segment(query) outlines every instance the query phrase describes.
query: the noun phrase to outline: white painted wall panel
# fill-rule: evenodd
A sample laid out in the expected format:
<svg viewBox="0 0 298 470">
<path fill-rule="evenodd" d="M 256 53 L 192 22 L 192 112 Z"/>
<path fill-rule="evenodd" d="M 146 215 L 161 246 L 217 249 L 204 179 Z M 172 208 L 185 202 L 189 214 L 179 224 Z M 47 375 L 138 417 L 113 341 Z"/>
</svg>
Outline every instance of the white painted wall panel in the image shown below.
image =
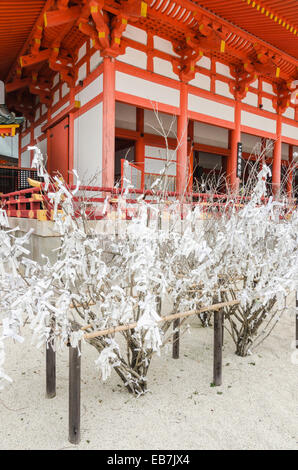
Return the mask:
<svg viewBox="0 0 298 470">
<path fill-rule="evenodd" d="M 145 173 L 148 173 L 159 174 L 164 171 L 165 165 L 164 161 L 149 158 L 145 158 Z M 176 176 L 176 163 L 172 161 L 166 171 L 166 175 Z"/>
<path fill-rule="evenodd" d="M 92 182 L 93 185 L 101 185 L 102 179 L 101 170 L 102 172 L 102 103 L 100 103 L 89 110 L 74 121 L 74 168 L 77 169 L 80 179 L 83 184 L 88 184 L 95 174 L 96 178 Z"/>
<path fill-rule="evenodd" d="M 124 103 L 116 102 L 115 115 L 116 127 L 131 130 L 136 130 L 136 108 L 133 106 L 128 105 Z"/>
<path fill-rule="evenodd" d="M 65 109 L 70 105 L 70 103 L 68 100 L 65 104 L 60 107 L 53 113 L 52 112 L 51 118 L 53 119 L 55 117 L 61 112 Z"/>
<path fill-rule="evenodd" d="M 283 116 L 294 120 L 295 118 L 295 112 L 294 108 L 290 107 L 288 107 L 284 113 Z"/>
<path fill-rule="evenodd" d="M 101 75 L 91 82 L 88 86 L 84 88 L 75 96 L 75 100 L 81 101 L 80 102 L 82 107 L 84 105 L 97 96 L 103 91 L 103 76 Z"/>
<path fill-rule="evenodd" d="M 131 39 L 135 41 L 143 44 L 146 45 L 147 41 L 147 32 L 139 28 L 137 28 L 129 24 L 128 24 L 125 31 L 122 34 L 123 37 Z"/>
<path fill-rule="evenodd" d="M 173 89 L 138 77 L 134 77 L 124 73 L 117 71 L 116 74 L 116 90 L 122 92 L 148 99 L 154 102 L 160 102 L 165 104 L 174 106 L 179 107 L 179 90 Z"/>
<path fill-rule="evenodd" d="M 134 66 L 142 69 L 146 70 L 147 66 L 147 55 L 143 52 L 132 48 L 127 46 L 125 54 L 117 56 L 117 60 Z"/>
<path fill-rule="evenodd" d="M 37 145 L 41 152 L 44 157 L 44 158 L 46 162 L 47 150 L 47 138 L 46 138 L 41 141 L 37 143 Z"/>
<path fill-rule="evenodd" d="M 87 72 L 87 67 L 85 62 L 79 69 L 78 72 L 78 78 L 76 82 L 76 86 L 79 82 L 79 81 L 84 80 L 86 78 Z"/>
<path fill-rule="evenodd" d="M 177 135 L 177 120 L 175 116 L 174 116 L 159 112 L 158 115 L 158 120 L 153 111 L 149 110 L 144 110 L 144 132 L 151 134 L 162 135 L 166 134 L 169 137 L 175 138 Z"/>
<path fill-rule="evenodd" d="M 232 75 L 230 73 L 229 67 L 226 65 L 219 62 L 216 62 L 216 72 L 219 74 L 223 75 L 227 77 L 232 78 Z"/>
<path fill-rule="evenodd" d="M 86 43 L 84 43 L 81 47 L 78 52 L 78 57 L 77 62 L 81 60 L 86 54 Z"/>
<path fill-rule="evenodd" d="M 286 137 L 291 138 L 298 140 L 298 127 L 291 126 L 287 124 L 282 124 L 282 135 Z"/>
<path fill-rule="evenodd" d="M 188 96 L 188 106 L 189 110 L 207 115 L 213 117 L 221 119 L 232 122 L 234 121 L 234 108 L 224 104 L 220 103 L 201 97 L 190 94 Z"/>
<path fill-rule="evenodd" d="M 37 108 L 35 115 L 35 121 L 37 121 L 40 117 L 40 108 Z"/>
<path fill-rule="evenodd" d="M 167 159 L 172 161 L 177 159 L 176 158 L 176 151 L 174 150 L 158 147 L 145 145 L 145 155 L 146 157 L 157 158 L 165 160 Z"/>
<path fill-rule="evenodd" d="M 21 167 L 26 168 L 30 168 L 30 151 L 27 150 L 21 154 Z"/>
<path fill-rule="evenodd" d="M 26 136 L 22 137 L 21 143 L 21 147 L 23 147 L 30 144 L 31 136 L 30 131 Z"/>
<path fill-rule="evenodd" d="M 53 87 L 55 87 L 59 82 L 59 73 L 58 73 L 54 76 L 53 83 Z"/>
<path fill-rule="evenodd" d="M 18 146 L 19 138 L 18 134 L 13 137 L 8 137 L 0 138 L 0 155 L 18 158 Z"/>
<path fill-rule="evenodd" d="M 268 92 L 266 93 L 274 94 L 273 89 L 271 84 L 264 81 L 263 80 L 262 87 L 263 91 Z"/>
<path fill-rule="evenodd" d="M 223 128 L 203 123 L 198 122 L 194 121 L 194 142 L 203 144 L 215 146 L 217 147 L 228 148 L 228 139 L 229 133 L 228 129 Z"/>
<path fill-rule="evenodd" d="M 90 58 L 90 72 L 92 72 L 99 66 L 103 59 L 102 58 L 99 51 L 96 51 Z"/>
<path fill-rule="evenodd" d="M 68 94 L 70 90 L 67 84 L 68 83 L 63 83 L 62 88 L 62 98 Z"/>
<path fill-rule="evenodd" d="M 59 99 L 59 89 L 57 89 L 54 94 L 53 97 L 52 106 L 53 106 L 58 103 Z"/>
<path fill-rule="evenodd" d="M 272 104 L 272 100 L 264 97 L 262 99 L 263 109 L 270 112 L 275 113 L 276 113 L 275 109 L 274 109 Z"/>
<path fill-rule="evenodd" d="M 203 56 L 201 58 L 196 64 L 197 65 L 204 68 L 209 69 L 211 68 L 211 61 L 209 57 Z"/>
<path fill-rule="evenodd" d="M 242 110 L 241 115 L 241 121 L 242 125 L 247 125 L 245 126 L 251 127 L 255 129 L 260 129 L 264 131 L 272 133 L 276 133 L 276 122 L 273 120 L 251 113 Z"/>
<path fill-rule="evenodd" d="M 157 36 L 154 36 L 154 48 L 158 50 L 177 57 L 179 56 L 174 52 L 172 43 L 169 41 L 164 39 Z"/>
<path fill-rule="evenodd" d="M 250 105 L 256 107 L 258 106 L 258 95 L 254 93 L 248 92 L 246 96 L 242 101 L 242 102 Z"/>
<path fill-rule="evenodd" d="M 289 156 L 289 145 L 285 143 L 282 143 L 282 160 L 287 160 L 288 162 Z"/>
<path fill-rule="evenodd" d="M 255 154 L 259 154 L 261 149 L 261 137 L 256 136 L 244 133 L 241 133 L 241 140 L 243 147 L 243 151 L 253 155 Z"/>
<path fill-rule="evenodd" d="M 154 72 L 161 75 L 177 80 L 178 76 L 173 72 L 173 70 L 171 62 L 161 59 L 157 57 L 154 57 L 153 62 L 154 60 Z"/>
<path fill-rule="evenodd" d="M 216 94 L 218 94 L 229 98 L 234 99 L 234 97 L 230 91 L 229 86 L 228 84 L 219 80 L 216 80 L 215 85 L 215 90 Z"/>
<path fill-rule="evenodd" d="M 210 91 L 210 85 L 211 81 L 210 77 L 207 76 L 203 74 L 197 73 L 196 72 L 195 78 L 188 83 L 191 85 L 205 90 Z"/>
</svg>

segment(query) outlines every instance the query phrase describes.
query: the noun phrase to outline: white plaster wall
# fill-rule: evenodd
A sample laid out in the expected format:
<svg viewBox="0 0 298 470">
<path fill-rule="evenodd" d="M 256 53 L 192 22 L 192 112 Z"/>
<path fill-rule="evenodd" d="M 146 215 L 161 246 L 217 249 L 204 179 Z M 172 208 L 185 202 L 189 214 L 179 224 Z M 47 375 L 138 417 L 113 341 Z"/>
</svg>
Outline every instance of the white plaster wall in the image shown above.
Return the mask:
<svg viewBox="0 0 298 470">
<path fill-rule="evenodd" d="M 21 167 L 24 168 L 30 168 L 30 151 L 27 150 L 21 154 Z"/>
<path fill-rule="evenodd" d="M 248 92 L 246 96 L 242 101 L 242 102 L 250 105 L 256 107 L 258 106 L 258 95 L 254 93 Z"/>
<path fill-rule="evenodd" d="M 153 40 L 154 42 L 154 49 L 161 51 L 174 56 L 178 57 L 178 55 L 174 52 L 172 43 L 169 41 L 164 39 L 157 36 L 154 36 Z"/>
<path fill-rule="evenodd" d="M 273 120 L 251 113 L 242 110 L 241 115 L 241 121 L 242 125 L 247 125 L 245 126 L 251 127 L 255 129 L 259 129 L 272 133 L 276 133 L 276 122 Z"/>
<path fill-rule="evenodd" d="M 229 98 L 234 99 L 234 98 L 231 92 L 230 93 L 229 85 L 226 83 L 219 80 L 216 80 L 215 83 L 215 90 L 216 94 L 218 94 Z"/>
<path fill-rule="evenodd" d="M 81 60 L 86 54 L 86 43 L 84 43 L 81 47 L 78 52 L 78 55 L 77 62 Z"/>
<path fill-rule="evenodd" d="M 148 173 L 159 174 L 164 171 L 165 167 L 165 163 L 164 161 L 150 158 L 145 158 L 145 173 Z M 176 162 L 170 162 L 168 167 L 165 173 L 166 174 L 170 176 L 176 176 Z"/>
<path fill-rule="evenodd" d="M 86 78 L 87 74 L 87 66 L 85 62 L 79 69 L 78 72 L 78 77 L 76 82 L 76 86 L 79 82 L 79 81 L 84 80 Z"/>
<path fill-rule="evenodd" d="M 102 174 L 101 176 L 102 167 L 102 103 L 99 104 L 89 110 L 74 121 L 74 168 L 77 169 L 82 184 L 88 184 L 95 174 L 96 178 L 92 181 L 92 185 L 96 185 L 100 186 L 102 181 Z"/>
<path fill-rule="evenodd" d="M 275 113 L 276 113 L 275 109 L 274 109 L 272 104 L 272 100 L 264 97 L 262 99 L 263 109 L 270 112 Z"/>
<path fill-rule="evenodd" d="M 188 97 L 188 110 L 204 114 L 208 116 L 214 117 L 228 121 L 233 122 L 234 120 L 234 108 L 221 103 L 216 102 L 205 98 L 189 94 Z"/>
<path fill-rule="evenodd" d="M 210 70 L 211 66 L 211 61 L 209 57 L 203 56 L 201 58 L 196 64 L 197 65 Z"/>
<path fill-rule="evenodd" d="M 154 102 L 158 102 L 177 107 L 179 107 L 180 101 L 180 97 L 179 90 L 171 88 L 155 83 L 149 81 L 138 77 L 134 77 L 129 75 L 122 72 L 116 71 L 116 90 L 118 91 L 148 99 Z"/>
<path fill-rule="evenodd" d="M 283 123 L 282 126 L 282 135 L 289 138 L 294 138 L 292 139 L 298 140 L 298 127 L 291 126 Z"/>
<path fill-rule="evenodd" d="M 151 134 L 162 135 L 166 134 L 170 137 L 175 138 L 177 135 L 177 118 L 174 116 L 159 112 L 158 115 L 158 120 L 153 111 L 149 110 L 144 110 L 144 132 Z"/>
<path fill-rule="evenodd" d="M 148 157 L 166 160 L 167 158 L 172 161 L 176 160 L 176 151 L 174 150 L 158 147 L 145 145 L 145 156 Z"/>
<path fill-rule="evenodd" d="M 229 133 L 228 129 L 223 128 L 203 123 L 198 122 L 194 122 L 194 142 L 203 144 L 215 146 L 217 147 L 228 148 L 228 143 Z"/>
<path fill-rule="evenodd" d="M 18 146 L 19 138 L 18 134 L 13 137 L 8 137 L 0 138 L 0 155 L 18 158 Z"/>
<path fill-rule="evenodd" d="M 241 140 L 243 147 L 243 151 L 253 155 L 255 154 L 259 154 L 259 153 L 261 149 L 261 137 L 244 133 L 241 133 Z"/>
<path fill-rule="evenodd" d="M 98 77 L 90 83 L 87 87 L 83 88 L 78 92 L 74 99 L 80 101 L 82 107 L 84 105 L 97 96 L 103 91 L 103 76 L 101 75 Z"/>
<path fill-rule="evenodd" d="M 59 98 L 59 89 L 57 89 L 54 94 L 53 97 L 52 106 L 54 106 L 57 102 L 58 104 Z"/>
<path fill-rule="evenodd" d="M 219 74 L 223 75 L 227 77 L 232 78 L 232 75 L 230 73 L 229 67 L 226 65 L 219 62 L 216 62 L 216 72 Z"/>
<path fill-rule="evenodd" d="M 124 103 L 116 102 L 115 113 L 115 123 L 116 127 L 131 130 L 136 130 L 136 108 L 133 106 L 128 105 Z"/>
<path fill-rule="evenodd" d="M 205 90 L 210 91 L 210 85 L 211 81 L 210 77 L 200 73 L 196 73 L 195 78 L 188 83 L 191 85 Z"/>
<path fill-rule="evenodd" d="M 60 107 L 53 113 L 51 115 L 52 120 L 55 117 L 61 112 L 65 109 L 70 105 L 70 103 L 68 100 L 65 104 Z"/>
<path fill-rule="evenodd" d="M 41 152 L 45 159 L 47 155 L 47 138 L 46 138 L 41 141 L 37 143 L 37 145 Z"/>
<path fill-rule="evenodd" d="M 171 62 L 161 59 L 157 57 L 154 57 L 153 61 L 154 67 L 154 72 L 161 75 L 177 80 L 178 76 L 173 72 L 173 70 Z"/>
<path fill-rule="evenodd" d="M 99 66 L 103 59 L 102 58 L 99 51 L 96 51 L 90 58 L 90 72 L 92 72 Z"/>
<path fill-rule="evenodd" d="M 62 98 L 68 94 L 70 90 L 67 84 L 68 83 L 63 83 L 62 88 Z"/>
<path fill-rule="evenodd" d="M 268 92 L 266 93 L 274 94 L 273 89 L 271 84 L 264 81 L 263 80 L 262 87 L 263 91 Z"/>
<path fill-rule="evenodd" d="M 283 116 L 294 120 L 295 118 L 295 112 L 294 108 L 290 107 L 288 107 L 284 113 Z"/>
<path fill-rule="evenodd" d="M 134 66 L 145 70 L 147 67 L 147 55 L 143 52 L 132 48 L 127 46 L 125 54 L 121 55 L 118 56 L 117 60 Z"/>
<path fill-rule="evenodd" d="M 31 137 L 31 133 L 29 132 L 26 136 L 22 137 L 21 143 L 21 147 L 23 147 L 30 144 Z"/>
<path fill-rule="evenodd" d="M 147 32 L 139 28 L 137 28 L 129 24 L 128 24 L 125 30 L 122 34 L 123 37 L 131 39 L 142 44 L 146 45 L 147 41 Z"/>
</svg>

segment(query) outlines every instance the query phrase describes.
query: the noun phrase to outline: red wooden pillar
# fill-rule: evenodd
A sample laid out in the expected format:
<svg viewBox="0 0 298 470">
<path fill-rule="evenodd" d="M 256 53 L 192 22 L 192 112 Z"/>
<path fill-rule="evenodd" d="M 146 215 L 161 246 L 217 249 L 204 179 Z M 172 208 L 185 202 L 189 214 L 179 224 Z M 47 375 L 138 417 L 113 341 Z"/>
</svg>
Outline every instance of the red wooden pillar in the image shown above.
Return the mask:
<svg viewBox="0 0 298 470">
<path fill-rule="evenodd" d="M 230 137 L 230 146 L 231 152 L 227 164 L 227 177 L 230 189 L 233 191 L 238 191 L 239 187 L 239 178 L 237 178 L 237 145 L 241 140 L 241 103 L 238 99 L 235 102 L 235 115 L 234 119 L 235 127 L 231 132 Z"/>
<path fill-rule="evenodd" d="M 136 129 L 139 134 L 135 147 L 135 162 L 139 167 L 142 171 L 142 188 L 144 188 L 144 175 L 145 155 L 144 132 L 144 109 L 140 108 L 136 108 Z"/>
<path fill-rule="evenodd" d="M 287 196 L 290 200 L 292 198 L 292 194 L 293 178 L 293 145 L 289 145 L 289 163 L 287 181 Z"/>
<path fill-rule="evenodd" d="M 176 182 L 176 190 L 180 195 L 185 191 L 187 187 L 188 169 L 187 140 L 188 130 L 188 115 L 187 111 L 188 105 L 188 88 L 187 83 L 181 81 L 180 86 L 180 115 L 178 116 L 177 131 L 177 143 L 178 147 L 177 152 L 177 159 Z"/>
<path fill-rule="evenodd" d="M 272 189 L 274 196 L 278 197 L 280 191 L 281 173 L 281 166 L 282 144 L 281 140 L 282 126 L 282 118 L 281 114 L 278 114 L 276 124 L 276 140 L 274 146 L 273 158 L 272 179 Z"/>
<path fill-rule="evenodd" d="M 189 121 L 188 126 L 188 145 L 189 165 L 189 173 L 188 171 L 189 176 L 187 190 L 188 188 L 188 192 L 192 192 L 193 184 L 193 151 L 194 131 L 194 121 Z"/>
<path fill-rule="evenodd" d="M 103 112 L 102 135 L 103 142 L 102 145 L 102 185 L 105 187 L 114 187 L 115 157 L 115 63 L 114 58 L 108 57 L 104 57 L 103 66 Z"/>
</svg>

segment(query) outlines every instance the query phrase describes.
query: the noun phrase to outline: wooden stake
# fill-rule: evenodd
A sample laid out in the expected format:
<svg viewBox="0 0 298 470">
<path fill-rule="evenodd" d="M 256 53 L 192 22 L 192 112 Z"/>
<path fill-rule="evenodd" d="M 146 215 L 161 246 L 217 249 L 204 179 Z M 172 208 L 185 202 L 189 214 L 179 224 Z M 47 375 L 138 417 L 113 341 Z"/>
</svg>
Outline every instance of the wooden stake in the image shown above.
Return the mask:
<svg viewBox="0 0 298 470">
<path fill-rule="evenodd" d="M 172 355 L 173 359 L 179 359 L 179 355 L 180 337 L 180 331 L 179 329 L 173 334 L 173 338 Z M 180 327 L 180 320 L 178 317 L 173 323 L 173 327 L 174 331 L 175 329 Z"/>
<path fill-rule="evenodd" d="M 74 348 L 70 346 L 69 349 L 69 441 L 73 444 L 78 444 L 80 441 L 80 393 L 81 371 L 81 357 L 78 350 L 81 350 L 81 343 L 80 341 L 78 347 Z"/>
<path fill-rule="evenodd" d="M 46 396 L 50 399 L 55 397 L 56 395 L 56 354 L 53 348 L 54 344 L 49 344 L 46 348 Z"/>
<path fill-rule="evenodd" d="M 222 342 L 223 336 L 222 332 L 223 328 L 223 311 L 219 310 L 214 312 L 214 353 L 213 376 L 213 384 L 216 386 L 220 386 L 222 383 Z"/>
<path fill-rule="evenodd" d="M 298 350 L 298 291 L 296 291 L 296 347 Z"/>
</svg>

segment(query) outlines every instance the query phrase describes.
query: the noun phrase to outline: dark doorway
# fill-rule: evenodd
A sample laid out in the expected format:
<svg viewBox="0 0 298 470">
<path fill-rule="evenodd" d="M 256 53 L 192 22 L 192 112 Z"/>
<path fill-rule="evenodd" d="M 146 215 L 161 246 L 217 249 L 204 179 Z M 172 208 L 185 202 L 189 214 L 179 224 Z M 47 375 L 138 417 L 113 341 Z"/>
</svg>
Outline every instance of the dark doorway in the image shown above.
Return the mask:
<svg viewBox="0 0 298 470">
<path fill-rule="evenodd" d="M 115 142 L 115 173 L 114 178 L 115 184 L 121 181 L 121 159 L 125 159 L 133 163 L 135 159 L 135 141 L 123 138 L 116 137 Z"/>
</svg>

